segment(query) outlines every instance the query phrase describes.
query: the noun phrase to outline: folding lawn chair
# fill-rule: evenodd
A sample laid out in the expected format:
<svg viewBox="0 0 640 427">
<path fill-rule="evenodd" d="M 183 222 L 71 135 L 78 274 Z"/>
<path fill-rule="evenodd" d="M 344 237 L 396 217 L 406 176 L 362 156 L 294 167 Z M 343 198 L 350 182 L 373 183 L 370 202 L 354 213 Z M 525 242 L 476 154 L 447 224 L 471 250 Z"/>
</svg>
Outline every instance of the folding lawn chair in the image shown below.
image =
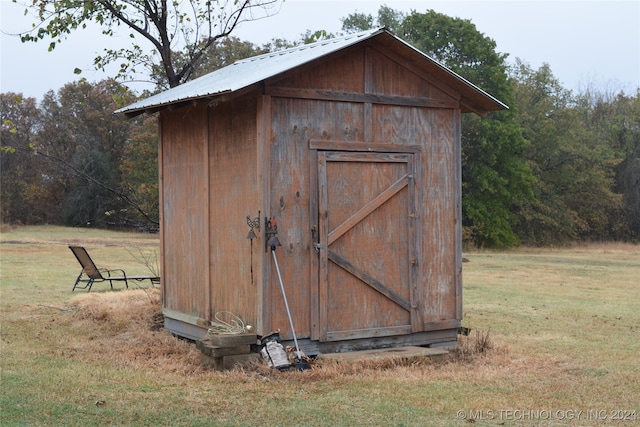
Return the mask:
<svg viewBox="0 0 640 427">
<path fill-rule="evenodd" d="M 84 247 L 78 246 L 68 246 L 81 265 L 82 269 L 73 287 L 72 292 L 77 288 L 86 289 L 89 293 L 94 283 L 109 281 L 113 291 L 113 281 L 124 281 L 126 287 L 128 290 L 128 281 L 133 280 L 141 281 L 146 280 L 150 280 L 153 285 L 158 284 L 161 278 L 153 276 L 127 276 L 124 270 L 120 269 L 114 269 L 110 270 L 105 268 L 98 268 L 93 261 Z"/>
</svg>

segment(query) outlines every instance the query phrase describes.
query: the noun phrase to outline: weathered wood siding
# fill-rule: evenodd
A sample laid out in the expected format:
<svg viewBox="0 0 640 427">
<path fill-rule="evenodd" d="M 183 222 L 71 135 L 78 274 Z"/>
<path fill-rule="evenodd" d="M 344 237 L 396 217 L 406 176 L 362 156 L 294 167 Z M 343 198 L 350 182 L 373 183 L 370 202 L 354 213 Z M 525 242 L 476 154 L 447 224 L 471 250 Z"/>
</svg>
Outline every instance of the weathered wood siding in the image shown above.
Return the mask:
<svg viewBox="0 0 640 427">
<path fill-rule="evenodd" d="M 456 137 L 455 112 L 448 110 L 434 110 L 430 112 L 432 137 L 426 149 L 423 161 L 423 173 L 425 177 L 423 237 L 424 265 L 424 280 L 425 322 L 435 322 L 443 320 L 459 319 L 456 307 L 456 298 L 461 297 L 461 290 L 456 289 L 461 285 L 461 243 L 458 239 L 461 222 L 459 207 L 461 202 L 460 173 L 458 169 L 459 141 Z"/>
<path fill-rule="evenodd" d="M 310 193 L 309 179 L 310 163 L 308 147 L 308 132 L 315 127 L 313 121 L 304 105 L 306 101 L 289 99 L 273 98 L 271 108 L 270 185 L 270 206 L 267 214 L 277 219 L 279 239 L 283 246 L 275 249 L 294 323 L 298 328 L 295 332 L 301 337 L 310 337 L 310 315 L 311 311 L 309 282 L 310 272 L 310 249 L 312 244 L 309 221 L 310 213 L 309 205 Z M 270 329 L 281 329 L 284 335 L 290 333 L 287 315 L 272 259 L 268 259 L 267 282 L 269 298 L 266 302 L 265 321 Z M 270 252 L 267 256 L 271 258 Z"/>
<path fill-rule="evenodd" d="M 264 253 L 264 243 L 262 239 L 248 240 L 247 235 L 250 229 L 247 224 L 246 217 L 255 218 L 261 209 L 262 197 L 258 187 L 257 172 L 261 167 L 256 148 L 256 99 L 254 98 L 235 100 L 210 109 L 209 116 L 209 195 L 211 199 L 209 213 L 210 233 L 208 237 L 210 248 L 210 266 L 211 308 L 208 314 L 213 319 L 218 312 L 230 312 L 238 316 L 248 324 L 257 326 L 257 292 L 260 282 L 259 263 Z"/>
<path fill-rule="evenodd" d="M 461 222 L 460 214 L 461 190 L 459 158 L 460 153 L 458 129 L 455 120 L 458 116 L 456 111 L 452 109 L 421 108 L 390 106 L 375 106 L 373 110 L 374 124 L 374 135 L 384 135 L 376 137 L 386 142 L 397 143 L 408 141 L 423 145 L 419 172 L 422 177 L 423 189 L 420 200 L 422 224 L 422 257 L 419 290 L 421 288 L 425 323 L 455 319 L 459 316 L 456 309 L 457 299 L 461 297 L 460 265 L 461 244 L 459 237 Z"/>
<path fill-rule="evenodd" d="M 207 108 L 184 108 L 174 111 L 164 111 L 161 115 L 161 152 L 162 226 L 163 264 L 162 269 L 163 309 L 198 318 L 204 317 L 204 305 L 209 293 L 209 246 L 207 237 L 209 233 L 208 145 Z"/>
<path fill-rule="evenodd" d="M 459 319 L 460 285 L 459 226 L 460 190 L 458 108 L 454 93 L 441 91 L 425 76 L 421 76 L 393 60 L 393 52 L 382 52 L 372 48 L 359 47 L 268 85 L 265 90 L 270 96 L 271 125 L 270 134 L 270 215 L 278 218 L 280 237 L 283 247 L 276 250 L 298 336 L 318 338 L 319 306 L 329 303 L 318 290 L 318 263 L 313 248 L 314 239 L 312 229 L 317 223 L 317 152 L 309 147 L 309 140 L 329 141 L 339 148 L 344 143 L 362 144 L 375 143 L 409 147 L 416 146 L 416 177 L 422 185 L 416 197 L 420 224 L 411 229 L 419 235 L 417 273 L 408 273 L 408 248 L 385 251 L 373 244 L 361 247 L 362 256 L 369 265 L 379 258 L 378 264 L 396 275 L 416 274 L 418 294 L 403 296 L 419 302 L 422 321 L 417 330 L 444 327 L 438 322 Z M 339 299 L 345 290 L 339 286 L 328 290 L 334 295 L 331 319 L 323 319 L 341 327 L 358 329 L 376 325 L 387 326 L 408 324 L 407 313 L 400 313 L 392 319 L 372 312 L 365 316 L 355 310 L 350 317 L 348 308 L 358 303 L 352 295 Z M 289 329 L 281 294 L 277 288 L 271 290 L 264 321 L 271 328 L 280 328 L 286 337 Z M 359 185 L 374 185 L 376 171 L 335 172 L 338 180 L 353 174 L 355 181 L 347 185 L 358 185 L 356 175 L 370 180 Z M 388 313 L 393 304 L 372 296 L 377 301 L 372 306 Z M 346 282 L 354 280 L 346 273 L 334 269 L 332 280 Z M 277 287 L 277 277 L 273 268 L 266 268 L 265 281 Z M 390 206 L 384 206 L 376 216 L 395 215 Z M 393 233 L 403 233 L 407 225 L 401 222 Z M 365 288 L 359 302 L 364 304 L 369 290 Z M 415 97 L 429 106 L 413 105 Z"/>
<path fill-rule="evenodd" d="M 258 335 L 280 329 L 284 340 L 292 337 L 271 251 L 265 251 L 264 217 L 274 217 L 278 224 L 278 236 L 282 244 L 276 252 L 298 339 L 324 342 L 417 334 L 417 344 L 450 339 L 461 318 L 461 194 L 459 104 L 460 93 L 443 86 L 423 69 L 375 43 L 363 43 L 277 77 L 241 97 L 214 104 L 163 111 L 161 118 L 161 183 L 163 266 L 163 293 L 165 313 L 180 321 L 206 327 L 218 312 L 231 312 L 256 327 Z M 248 238 L 247 216 L 254 220 L 260 210 L 261 229 L 253 243 Z M 313 245 L 320 242 L 320 254 Z"/>
<path fill-rule="evenodd" d="M 431 99 L 441 103 L 442 108 L 422 108 L 387 105 L 374 105 L 372 109 L 372 139 L 393 144 L 422 144 L 420 173 L 424 188 L 420 198 L 422 225 L 422 244 L 419 280 L 420 297 L 426 330 L 432 327 L 435 321 L 461 319 L 461 312 L 457 308 L 461 303 L 461 243 L 460 239 L 461 221 L 460 215 L 461 193 L 459 109 L 455 107 L 455 94 L 429 82 L 430 76 L 426 75 L 420 76 L 397 62 L 389 59 L 374 49 L 367 49 L 370 67 L 371 93 Z M 392 58 L 394 53 L 386 52 Z"/>
<path fill-rule="evenodd" d="M 322 338 L 333 341 L 345 339 L 407 334 L 412 331 L 412 305 L 419 301 L 413 301 L 411 273 L 415 236 L 409 233 L 415 221 L 413 201 L 415 194 L 413 155 L 406 153 L 373 153 L 329 151 L 319 153 L 319 185 L 322 190 L 319 201 L 321 242 L 327 245 L 327 267 L 320 277 L 321 312 Z"/>
</svg>

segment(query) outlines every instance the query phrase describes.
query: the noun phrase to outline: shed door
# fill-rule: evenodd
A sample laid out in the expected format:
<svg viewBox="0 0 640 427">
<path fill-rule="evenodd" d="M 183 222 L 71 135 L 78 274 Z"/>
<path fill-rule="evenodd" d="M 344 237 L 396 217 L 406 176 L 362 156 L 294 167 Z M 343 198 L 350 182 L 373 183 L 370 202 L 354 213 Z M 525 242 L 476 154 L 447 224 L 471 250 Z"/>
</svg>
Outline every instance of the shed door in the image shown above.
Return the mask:
<svg viewBox="0 0 640 427">
<path fill-rule="evenodd" d="M 318 157 L 319 224 L 317 249 L 319 256 L 319 340 L 330 341 L 408 334 L 422 330 L 418 307 L 416 283 L 417 268 L 416 197 L 414 153 L 387 153 L 320 151 Z"/>
</svg>

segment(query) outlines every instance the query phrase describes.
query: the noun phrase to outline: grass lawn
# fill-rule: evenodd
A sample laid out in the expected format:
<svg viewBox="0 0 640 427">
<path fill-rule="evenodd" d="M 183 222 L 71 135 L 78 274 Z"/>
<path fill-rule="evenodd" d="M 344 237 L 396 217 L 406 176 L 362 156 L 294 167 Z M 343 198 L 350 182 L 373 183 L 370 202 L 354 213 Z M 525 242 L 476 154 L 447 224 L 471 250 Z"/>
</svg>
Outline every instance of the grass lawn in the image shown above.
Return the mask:
<svg viewBox="0 0 640 427">
<path fill-rule="evenodd" d="M 159 291 L 150 288 L 111 292 L 106 284 L 97 284 L 91 293 L 70 290 L 80 269 L 67 245 L 83 244 L 99 265 L 126 269 L 128 274 L 150 274 L 140 258 L 158 251 L 158 237 L 153 235 L 45 226 L 4 228 L 0 236 L 1 381 L 0 388 L 0 426 L 236 426 L 240 425 L 327 426 L 603 425 L 640 426 L 640 246 L 608 244 L 558 249 L 522 249 L 505 252 L 465 252 L 463 325 L 472 329 L 468 338 L 461 337 L 461 349 L 443 360 L 343 363 L 325 361 L 306 372 L 275 372 L 258 364 L 219 373 L 205 368 L 193 343 L 170 336 L 161 326 Z"/>
</svg>

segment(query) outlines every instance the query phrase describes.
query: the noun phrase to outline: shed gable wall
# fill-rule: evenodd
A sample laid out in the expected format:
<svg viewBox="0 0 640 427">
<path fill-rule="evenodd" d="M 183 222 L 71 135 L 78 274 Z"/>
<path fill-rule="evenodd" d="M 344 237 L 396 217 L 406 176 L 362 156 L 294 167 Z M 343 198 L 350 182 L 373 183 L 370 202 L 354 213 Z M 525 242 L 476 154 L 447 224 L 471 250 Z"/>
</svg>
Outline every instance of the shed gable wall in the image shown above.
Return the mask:
<svg viewBox="0 0 640 427">
<path fill-rule="evenodd" d="M 444 89 L 438 80 L 423 69 L 406 66 L 399 57 L 382 46 L 372 43 L 355 46 L 330 56 L 290 71 L 269 81 L 268 86 L 294 88 L 308 90 L 329 91 L 339 93 L 362 93 L 424 99 L 439 100 L 447 104 L 450 108 L 456 107 L 461 94 L 451 88 Z"/>
<path fill-rule="evenodd" d="M 290 306 L 299 338 L 317 337 L 317 314 L 314 310 L 315 304 L 323 304 L 317 292 L 318 281 L 311 229 L 317 222 L 316 187 L 317 151 L 309 148 L 312 141 L 326 141 L 327 148 L 334 143 L 338 150 L 353 145 L 375 143 L 393 150 L 393 146 L 420 147 L 417 151 L 419 169 L 417 175 L 423 188 L 418 197 L 420 225 L 419 298 L 423 303 L 422 315 L 426 331 L 433 327 L 440 328 L 442 320 L 453 326 L 460 315 L 457 309 L 460 301 L 461 273 L 457 267 L 461 249 L 457 239 L 460 227 L 460 193 L 458 104 L 450 92 L 442 90 L 373 47 L 357 47 L 346 53 L 323 60 L 320 65 L 292 72 L 274 83 L 277 90 L 270 86 L 265 87 L 271 101 L 270 155 L 271 159 L 270 214 L 278 219 L 283 248 L 278 250 L 278 256 Z M 286 337 L 288 322 L 280 293 L 274 292 L 269 300 L 268 319 L 272 328 L 280 328 Z M 267 283 L 277 283 L 275 272 L 271 271 Z"/>
<path fill-rule="evenodd" d="M 364 48 L 359 47 L 346 50 L 331 56 L 330 58 L 318 60 L 287 73 L 283 76 L 277 77 L 275 81 L 270 83 L 270 85 L 283 87 L 289 87 L 305 89 L 328 90 L 338 92 L 362 93 L 364 90 Z"/>
</svg>

